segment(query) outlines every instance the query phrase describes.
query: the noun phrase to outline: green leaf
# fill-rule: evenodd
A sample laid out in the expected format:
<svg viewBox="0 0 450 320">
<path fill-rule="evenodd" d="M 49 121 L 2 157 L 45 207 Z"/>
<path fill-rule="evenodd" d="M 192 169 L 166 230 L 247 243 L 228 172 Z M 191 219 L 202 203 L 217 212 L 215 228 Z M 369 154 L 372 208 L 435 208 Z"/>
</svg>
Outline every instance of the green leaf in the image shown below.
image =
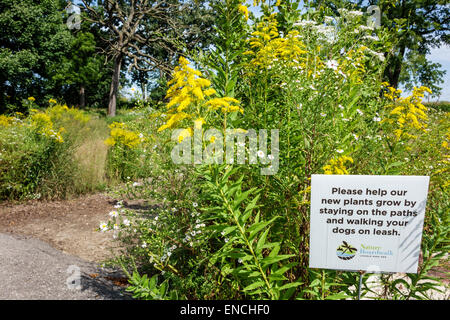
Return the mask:
<svg viewBox="0 0 450 320">
<path fill-rule="evenodd" d="M 294 256 L 294 254 L 291 254 L 287 255 L 280 255 L 273 257 L 267 257 L 262 260 L 261 259 L 261 264 L 264 268 L 265 267 L 272 264 L 289 258 L 293 256 Z"/>
<path fill-rule="evenodd" d="M 303 284 L 303 282 L 291 282 L 293 283 L 288 283 L 278 288 L 279 291 L 291 288 L 294 288 Z"/>
<path fill-rule="evenodd" d="M 255 282 L 249 285 L 243 289 L 244 292 L 247 291 L 253 290 L 257 288 L 261 287 L 265 285 L 265 282 L 263 281 L 259 281 Z"/>
</svg>

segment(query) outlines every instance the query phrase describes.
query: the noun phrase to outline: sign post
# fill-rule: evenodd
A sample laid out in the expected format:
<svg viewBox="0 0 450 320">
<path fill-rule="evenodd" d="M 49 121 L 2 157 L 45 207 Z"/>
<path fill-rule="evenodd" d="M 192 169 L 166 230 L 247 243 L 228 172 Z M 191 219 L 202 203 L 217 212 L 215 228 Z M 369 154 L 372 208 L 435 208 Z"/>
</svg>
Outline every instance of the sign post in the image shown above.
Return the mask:
<svg viewBox="0 0 450 320">
<path fill-rule="evenodd" d="M 312 175 L 311 182 L 310 251 L 309 267 L 352 271 L 359 270 L 364 273 L 375 272 L 384 272 L 391 273 L 396 272 L 417 273 L 429 181 L 429 177 L 423 176 L 379 176 L 357 175 Z M 359 291 L 361 288 L 362 273 L 361 274 Z"/>
</svg>

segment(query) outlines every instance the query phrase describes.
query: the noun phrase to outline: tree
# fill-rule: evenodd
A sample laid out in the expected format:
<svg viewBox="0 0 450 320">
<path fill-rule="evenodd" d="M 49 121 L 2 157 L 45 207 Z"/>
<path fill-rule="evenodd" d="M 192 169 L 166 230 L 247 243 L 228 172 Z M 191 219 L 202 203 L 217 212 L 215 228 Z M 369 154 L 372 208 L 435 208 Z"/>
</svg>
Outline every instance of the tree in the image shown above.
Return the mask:
<svg viewBox="0 0 450 320">
<path fill-rule="evenodd" d="M 170 2 L 166 0 L 158 0 L 154 1 L 144 0 L 135 0 L 125 1 L 113 0 L 97 1 L 99 6 L 93 7 L 90 1 L 83 0 L 84 9 L 88 15 L 88 20 L 102 28 L 106 29 L 108 33 L 108 37 L 104 39 L 107 43 L 107 55 L 113 62 L 113 72 L 109 95 L 108 116 L 114 116 L 116 112 L 117 97 L 120 78 L 120 73 L 124 60 L 127 56 L 130 62 L 130 66 L 138 70 L 150 70 L 155 67 L 163 69 L 168 67 L 153 56 L 143 51 L 142 47 L 150 45 L 157 46 L 162 46 L 167 49 L 171 48 L 165 44 L 170 41 L 166 35 L 171 34 L 173 30 L 178 30 L 173 12 L 178 10 L 178 2 Z M 163 22 L 164 27 L 150 28 L 151 26 L 160 25 L 156 22 Z"/>
<path fill-rule="evenodd" d="M 450 43 L 450 7 L 447 0 L 372 0 L 368 1 L 334 0 L 316 0 L 312 2 L 318 7 L 323 6 L 328 6 L 335 9 L 339 6 L 344 6 L 357 8 L 365 12 L 370 5 L 375 5 L 379 6 L 382 14 L 381 26 L 389 29 L 396 37 L 395 49 L 388 57 L 388 62 L 384 72 L 385 80 L 389 82 L 391 86 L 398 87 L 401 79 L 404 81 L 420 80 L 422 78 L 406 77 L 400 78 L 408 59 L 420 56 L 424 58 L 431 48 Z M 433 81 L 440 82 L 442 78 L 442 74 L 437 68 L 437 64 L 430 68 L 430 63 L 427 61 L 428 71 L 433 72 Z"/>
<path fill-rule="evenodd" d="M 0 0 L 0 107 L 1 111 L 5 111 L 7 105 L 15 105 L 23 99 L 32 96 L 43 96 L 52 90 L 51 71 L 54 64 L 60 62 L 69 49 L 72 37 L 70 32 L 64 23 L 62 12 L 64 7 L 62 1 L 52 0 L 35 1 L 31 0 Z"/>
<path fill-rule="evenodd" d="M 411 51 L 406 55 L 406 60 L 403 65 L 400 77 L 399 82 L 405 84 L 405 90 L 412 91 L 415 84 L 420 84 L 429 88 L 432 90 L 432 94 L 428 96 L 428 98 L 435 97 L 439 97 L 442 91 L 442 87 L 439 86 L 443 83 L 443 77 L 446 73 L 446 71 L 441 69 L 442 65 L 438 63 L 434 63 L 427 60 L 425 55 Z"/>
<path fill-rule="evenodd" d="M 55 65 L 54 74 L 52 78 L 56 83 L 58 88 L 65 86 L 65 87 L 73 85 L 77 91 L 78 101 L 78 106 L 83 109 L 86 105 L 86 95 L 87 87 L 98 89 L 105 72 L 105 68 L 103 67 L 104 59 L 101 55 L 96 54 L 96 43 L 93 33 L 81 31 L 75 34 L 71 43 L 69 52 L 62 60 L 62 62 Z M 70 101 L 70 97 L 65 97 Z"/>
</svg>

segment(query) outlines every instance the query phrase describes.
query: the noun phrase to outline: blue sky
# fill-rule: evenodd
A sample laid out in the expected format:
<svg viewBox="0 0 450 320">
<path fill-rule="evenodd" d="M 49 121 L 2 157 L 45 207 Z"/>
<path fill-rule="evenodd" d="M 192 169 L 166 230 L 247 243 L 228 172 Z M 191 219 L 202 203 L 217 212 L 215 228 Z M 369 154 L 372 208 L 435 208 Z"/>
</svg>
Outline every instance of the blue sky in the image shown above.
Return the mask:
<svg viewBox="0 0 450 320">
<path fill-rule="evenodd" d="M 450 101 L 450 46 L 441 46 L 441 48 L 432 49 L 430 54 L 427 56 L 432 62 L 441 64 L 443 70 L 446 70 L 446 73 L 444 77 L 444 83 L 440 85 L 443 89 L 439 100 L 442 101 Z M 435 100 L 437 99 L 432 99 Z"/>
</svg>

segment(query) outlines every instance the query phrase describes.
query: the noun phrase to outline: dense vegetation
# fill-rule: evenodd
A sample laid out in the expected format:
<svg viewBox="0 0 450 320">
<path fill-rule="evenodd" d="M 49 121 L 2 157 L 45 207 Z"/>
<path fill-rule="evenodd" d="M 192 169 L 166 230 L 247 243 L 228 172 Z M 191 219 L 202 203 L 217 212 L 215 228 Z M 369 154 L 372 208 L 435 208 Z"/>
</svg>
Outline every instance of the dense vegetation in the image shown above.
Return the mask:
<svg viewBox="0 0 450 320">
<path fill-rule="evenodd" d="M 214 1 L 200 9 L 214 14 L 216 18 L 201 22 L 199 28 L 212 28 L 214 32 L 194 46 L 188 46 L 175 30 L 160 44 L 162 52 L 150 46 L 145 34 L 127 34 L 129 41 L 115 38 L 126 26 L 116 32 L 112 6 L 90 7 L 84 0 L 92 30 L 83 30 L 74 35 L 61 28 L 61 34 L 70 38 L 71 51 L 58 57 L 29 58 L 37 65 L 24 64 L 16 86 L 12 70 L 0 84 L 11 95 L 0 102 L 8 114 L 0 115 L 0 195 L 3 199 L 61 197 L 112 187 L 121 199 L 143 198 L 154 206 L 144 213 L 128 209 L 119 202 L 109 221 L 101 222 L 99 232 L 111 232 L 124 250 L 112 263 L 122 266 L 127 273 L 135 297 L 143 299 L 344 299 L 357 297 L 359 273 L 312 269 L 308 268 L 310 179 L 312 174 L 425 175 L 431 176 L 419 272 L 394 279 L 392 275 L 381 275 L 381 292 L 372 292 L 367 275 L 363 279 L 363 295 L 393 299 L 426 299 L 439 282 L 428 274 L 431 268 L 439 264 L 449 248 L 449 151 L 450 129 L 448 103 L 423 105 L 423 98 L 434 91 L 419 81 L 406 96 L 397 86 L 400 76 L 398 65 L 403 59 L 398 50 L 409 44 L 410 38 L 397 37 L 403 21 L 393 27 L 395 9 L 389 9 L 389 23 L 378 28 L 367 23 L 367 15 L 345 1 L 325 8 L 321 2 L 301 11 L 298 3 L 280 0 L 276 2 L 255 1 L 263 13 L 258 19 L 241 0 Z M 111 94 L 115 95 L 123 64 L 136 65 L 134 79 L 146 79 L 153 72 L 139 66 L 145 61 L 166 64 L 158 70 L 159 85 L 150 98 L 134 93 L 132 109 L 121 109 L 114 115 Z M 199 138 L 201 149 L 220 151 L 230 136 L 266 129 L 270 142 L 265 146 L 259 144 L 255 155 L 243 142 L 242 164 L 232 156 L 218 153 L 221 158 L 196 157 L 191 155 L 191 142 Z M 72 92 L 104 92 L 103 71 L 113 80 L 106 92 L 108 99 L 97 101 L 104 110 L 68 108 L 55 83 Z M 101 34 L 91 31 L 104 23 L 111 31 L 102 45 L 113 69 L 102 68 L 97 56 L 92 54 L 100 42 Z M 160 21 L 160 26 L 146 25 L 151 30 L 179 25 L 185 37 L 193 35 L 182 21 Z M 189 145 L 188 164 L 175 163 L 174 149 Z M 129 2 L 123 1 L 123 15 L 131 14 Z M 24 49 L 6 57 L 24 62 L 16 55 Z M 46 47 L 41 44 L 28 43 L 28 48 Z M 94 98 L 86 94 L 85 103 L 91 105 Z M 11 1 L 0 1 L 13 12 Z M 41 64 L 42 72 L 37 75 L 33 68 Z M 59 8 L 56 1 L 43 1 Z M 0 68 L 7 66 L 0 55 Z M 3 56 L 11 50 L 1 47 Z M 107 104 L 110 117 L 104 117 Z M 148 23 L 143 16 L 139 23 Z"/>
</svg>

